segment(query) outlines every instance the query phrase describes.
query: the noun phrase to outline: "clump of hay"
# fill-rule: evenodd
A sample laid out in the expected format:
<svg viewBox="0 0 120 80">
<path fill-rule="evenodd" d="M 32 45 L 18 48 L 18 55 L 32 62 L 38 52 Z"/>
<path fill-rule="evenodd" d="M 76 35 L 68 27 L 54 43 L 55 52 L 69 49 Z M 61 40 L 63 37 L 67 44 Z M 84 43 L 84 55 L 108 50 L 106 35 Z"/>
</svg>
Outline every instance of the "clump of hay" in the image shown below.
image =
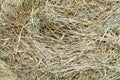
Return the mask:
<svg viewBox="0 0 120 80">
<path fill-rule="evenodd" d="M 108 80 L 116 80 L 120 79 L 120 72 L 119 68 L 120 58 L 119 52 L 120 54 L 120 1 L 92 0 L 1 0 L 0 17 L 0 59 L 6 62 L 10 67 L 13 72 L 22 80 L 75 80 L 80 79 L 85 80 L 89 79 L 90 80 L 96 79 L 95 80 L 103 79 Z"/>
</svg>

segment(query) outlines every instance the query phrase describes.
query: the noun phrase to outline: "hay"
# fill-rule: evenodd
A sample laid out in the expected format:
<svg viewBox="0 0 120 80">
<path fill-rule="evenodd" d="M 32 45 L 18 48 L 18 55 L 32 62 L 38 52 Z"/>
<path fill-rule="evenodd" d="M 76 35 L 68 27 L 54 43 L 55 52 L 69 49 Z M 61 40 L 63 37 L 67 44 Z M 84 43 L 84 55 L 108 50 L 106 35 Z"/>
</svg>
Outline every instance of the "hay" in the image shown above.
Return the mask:
<svg viewBox="0 0 120 80">
<path fill-rule="evenodd" d="M 79 80 L 77 79 L 86 80 L 119 80 L 120 78 L 120 39 L 120 1 L 104 0 L 1 0 L 0 3 L 1 7 L 0 8 L 0 59 L 2 60 L 10 66 L 10 70 L 15 74 L 22 80 Z"/>
</svg>

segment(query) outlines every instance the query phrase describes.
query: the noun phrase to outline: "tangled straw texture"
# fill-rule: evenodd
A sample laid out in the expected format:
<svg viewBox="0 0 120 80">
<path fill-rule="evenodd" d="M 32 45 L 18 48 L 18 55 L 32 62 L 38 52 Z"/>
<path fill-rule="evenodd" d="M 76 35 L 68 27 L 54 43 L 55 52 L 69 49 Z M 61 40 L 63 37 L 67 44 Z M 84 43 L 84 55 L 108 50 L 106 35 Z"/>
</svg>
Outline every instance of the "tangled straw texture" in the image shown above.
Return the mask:
<svg viewBox="0 0 120 80">
<path fill-rule="evenodd" d="M 11 72 L 13 72 L 19 79 L 24 80 L 120 80 L 120 1 L 104 0 L 0 0 L 0 59 L 6 63 L 10 68 Z"/>
</svg>

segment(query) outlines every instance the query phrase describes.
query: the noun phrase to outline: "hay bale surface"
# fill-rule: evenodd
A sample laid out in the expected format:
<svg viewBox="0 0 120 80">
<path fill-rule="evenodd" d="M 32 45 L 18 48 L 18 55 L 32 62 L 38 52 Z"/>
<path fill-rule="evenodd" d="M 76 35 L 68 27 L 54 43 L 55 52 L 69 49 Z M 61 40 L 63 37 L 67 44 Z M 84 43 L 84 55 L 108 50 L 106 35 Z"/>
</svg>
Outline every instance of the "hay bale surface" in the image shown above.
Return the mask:
<svg viewBox="0 0 120 80">
<path fill-rule="evenodd" d="M 0 59 L 2 62 L 0 67 L 2 71 L 0 74 L 3 73 L 5 78 L 9 77 L 9 79 L 16 76 L 22 80 L 120 80 L 120 1 L 108 0 L 0 0 Z M 2 67 L 7 64 L 10 67 Z M 0 76 L 0 80 L 4 77 Z"/>
</svg>

